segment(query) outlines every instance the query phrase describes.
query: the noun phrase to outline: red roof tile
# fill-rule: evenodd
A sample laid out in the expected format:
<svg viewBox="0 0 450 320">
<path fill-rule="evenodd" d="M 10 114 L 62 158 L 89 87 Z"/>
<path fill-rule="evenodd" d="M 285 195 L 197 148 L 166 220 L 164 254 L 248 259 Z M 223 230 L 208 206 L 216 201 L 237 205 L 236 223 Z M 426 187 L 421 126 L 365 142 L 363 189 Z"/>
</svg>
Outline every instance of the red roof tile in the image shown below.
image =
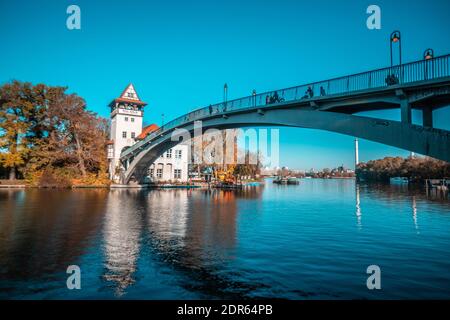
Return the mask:
<svg viewBox="0 0 450 320">
<path fill-rule="evenodd" d="M 144 127 L 141 133 L 135 138 L 138 140 L 143 140 L 146 136 L 159 128 L 156 124 L 151 124 L 151 125 Z"/>
</svg>

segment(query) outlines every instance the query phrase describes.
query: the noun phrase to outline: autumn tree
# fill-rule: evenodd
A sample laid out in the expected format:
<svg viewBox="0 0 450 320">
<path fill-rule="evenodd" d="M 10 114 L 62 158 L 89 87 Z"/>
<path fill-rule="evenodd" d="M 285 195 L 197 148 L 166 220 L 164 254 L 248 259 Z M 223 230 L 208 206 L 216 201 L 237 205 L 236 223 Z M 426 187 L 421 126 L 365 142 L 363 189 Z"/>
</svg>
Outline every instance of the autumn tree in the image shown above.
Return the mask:
<svg viewBox="0 0 450 320">
<path fill-rule="evenodd" d="M 366 163 L 360 163 L 357 168 L 356 173 L 357 177 L 365 180 L 386 181 L 393 177 L 406 177 L 411 181 L 421 181 L 432 178 L 444 178 L 449 176 L 450 170 L 450 163 L 427 157 L 401 158 L 403 157 L 386 157 L 382 159 L 369 161 Z"/>
<path fill-rule="evenodd" d="M 45 93 L 45 86 L 41 84 L 33 87 L 30 83 L 14 81 L 0 87 L 0 150 L 5 151 L 0 153 L 0 164 L 5 168 L 9 170 L 9 179 L 13 180 L 16 179 L 18 171 L 24 166 L 31 150 L 38 139 L 42 137 L 44 131 L 42 124 L 46 106 Z"/>
<path fill-rule="evenodd" d="M 47 120 L 48 126 L 47 134 L 43 142 L 36 151 L 36 168 L 49 167 L 68 167 L 76 168 L 83 178 L 86 178 L 88 172 L 97 173 L 102 170 L 106 170 L 106 154 L 105 147 L 108 134 L 108 123 L 106 119 L 100 118 L 94 113 L 87 110 L 85 101 L 80 97 L 74 94 L 65 94 L 66 88 L 62 87 L 53 87 L 48 89 L 47 96 L 48 101 Z"/>
<path fill-rule="evenodd" d="M 43 172 L 49 172 L 53 174 L 57 171 L 65 174 L 69 180 L 79 177 L 83 179 L 92 176 L 106 175 L 107 166 L 106 145 L 109 129 L 109 122 L 86 109 L 86 104 L 84 100 L 75 94 L 66 94 L 66 87 L 52 87 L 41 84 L 35 85 L 14 81 L 0 87 L 0 168 L 9 172 L 10 179 L 16 179 L 18 171 L 32 180 Z"/>
</svg>

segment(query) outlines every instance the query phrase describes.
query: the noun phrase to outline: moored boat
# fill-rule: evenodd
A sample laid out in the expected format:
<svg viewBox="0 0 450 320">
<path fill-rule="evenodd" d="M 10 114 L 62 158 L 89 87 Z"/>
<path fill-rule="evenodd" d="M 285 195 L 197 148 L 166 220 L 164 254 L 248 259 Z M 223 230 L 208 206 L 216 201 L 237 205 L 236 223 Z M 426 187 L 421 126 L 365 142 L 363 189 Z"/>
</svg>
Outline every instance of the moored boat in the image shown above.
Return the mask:
<svg viewBox="0 0 450 320">
<path fill-rule="evenodd" d="M 287 184 L 294 185 L 298 185 L 300 183 L 298 179 L 295 177 L 289 177 L 287 180 Z"/>
</svg>

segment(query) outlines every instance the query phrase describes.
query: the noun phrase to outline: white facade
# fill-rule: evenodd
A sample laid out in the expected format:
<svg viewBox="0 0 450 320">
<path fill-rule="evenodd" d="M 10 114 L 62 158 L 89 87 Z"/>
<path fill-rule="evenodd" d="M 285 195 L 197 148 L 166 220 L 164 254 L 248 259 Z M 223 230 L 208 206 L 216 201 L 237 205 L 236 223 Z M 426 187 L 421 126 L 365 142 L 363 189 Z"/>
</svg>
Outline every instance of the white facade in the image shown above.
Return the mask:
<svg viewBox="0 0 450 320">
<path fill-rule="evenodd" d="M 151 181 L 180 182 L 184 182 L 188 180 L 188 155 L 189 147 L 183 144 L 179 144 L 163 153 L 149 168 L 148 172 L 148 176 Z"/>
<path fill-rule="evenodd" d="M 119 109 L 117 113 L 112 117 L 111 122 L 111 134 L 110 138 L 114 141 L 114 148 L 113 157 L 115 160 L 117 165 L 119 160 L 121 151 L 124 147 L 133 145 L 135 142 L 135 138 L 142 132 L 142 127 L 143 117 L 126 113 L 127 110 Z"/>
<path fill-rule="evenodd" d="M 109 170 L 111 179 L 118 182 L 120 175 L 120 155 L 123 149 L 136 143 L 136 139 L 143 132 L 143 109 L 146 104 L 140 100 L 132 84 L 130 84 L 122 93 L 120 97 L 112 101 L 110 105 L 111 109 L 111 119 L 110 144 L 108 148 Z M 148 179 L 151 181 L 173 181 L 186 182 L 188 179 L 188 145 L 178 145 L 163 154 L 155 163 L 150 166 Z M 149 174 L 153 172 L 153 175 Z"/>
</svg>

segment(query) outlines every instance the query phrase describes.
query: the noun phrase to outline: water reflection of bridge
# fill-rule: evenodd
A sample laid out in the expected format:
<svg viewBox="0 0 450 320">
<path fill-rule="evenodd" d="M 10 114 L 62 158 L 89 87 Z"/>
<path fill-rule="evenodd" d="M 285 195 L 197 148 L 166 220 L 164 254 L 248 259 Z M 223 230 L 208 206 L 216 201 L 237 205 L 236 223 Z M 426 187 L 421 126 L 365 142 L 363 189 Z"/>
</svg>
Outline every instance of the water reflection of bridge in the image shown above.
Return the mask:
<svg viewBox="0 0 450 320">
<path fill-rule="evenodd" d="M 141 252 L 141 242 L 145 241 L 161 263 L 189 276 L 193 280 L 187 289 L 210 294 L 225 293 L 228 284 L 226 279 L 217 275 L 215 271 L 232 257 L 236 242 L 237 198 L 259 198 L 262 194 L 255 188 L 251 188 L 246 191 L 201 190 L 159 190 L 145 191 L 125 189 L 112 190 L 108 197 L 108 214 L 104 228 L 105 271 L 104 279 L 112 284 L 115 289 L 116 295 L 121 296 L 135 281 L 138 257 Z M 230 292 L 229 297 L 233 297 Z"/>
<path fill-rule="evenodd" d="M 65 270 L 69 264 L 79 264 L 83 272 L 101 275 L 101 282 L 95 285 L 109 287 L 119 297 L 127 293 L 138 281 L 140 262 L 157 264 L 159 269 L 165 268 L 185 278 L 178 284 L 190 292 L 221 298 L 239 298 L 264 286 L 265 281 L 258 281 L 251 284 L 239 282 L 239 278 L 234 272 L 231 279 L 226 271 L 237 254 L 239 233 L 239 215 L 245 212 L 248 203 L 253 211 L 263 198 L 266 187 L 234 191 L 212 190 L 153 190 L 149 191 L 127 190 L 79 190 L 75 191 L 29 190 L 24 191 L 4 190 L 0 193 L 1 214 L 0 221 L 0 285 L 4 285 L 5 280 L 25 283 L 51 275 L 65 283 Z M 383 203 L 396 208 L 399 201 L 410 203 L 403 213 L 411 217 L 410 222 L 417 232 L 422 231 L 428 226 L 421 214 L 429 201 L 438 206 L 437 215 L 447 214 L 450 205 L 447 199 L 428 197 L 423 188 L 415 188 L 406 186 L 354 184 L 351 180 L 338 182 L 327 180 L 322 194 L 334 193 L 338 200 L 345 195 L 350 195 L 345 204 L 350 205 L 347 217 L 350 222 L 355 214 L 356 225 L 363 233 L 378 216 L 373 216 L 368 219 L 370 202 L 374 197 L 383 199 Z M 99 259 L 100 268 L 94 272 L 83 269 L 85 259 Z M 320 181 L 305 181 L 303 183 L 316 183 Z M 355 200 L 354 212 L 350 207 Z"/>
</svg>

